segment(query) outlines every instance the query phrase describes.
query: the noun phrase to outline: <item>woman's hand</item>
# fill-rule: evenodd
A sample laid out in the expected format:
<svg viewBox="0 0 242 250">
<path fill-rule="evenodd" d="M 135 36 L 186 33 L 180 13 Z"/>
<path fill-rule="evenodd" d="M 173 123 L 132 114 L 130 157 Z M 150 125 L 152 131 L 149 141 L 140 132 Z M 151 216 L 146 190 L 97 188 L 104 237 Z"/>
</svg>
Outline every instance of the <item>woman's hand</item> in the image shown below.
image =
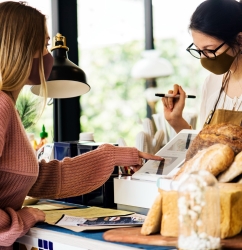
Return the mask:
<svg viewBox="0 0 242 250">
<path fill-rule="evenodd" d="M 138 150 L 138 154 L 140 161 L 138 165 L 134 165 L 131 167 L 130 168 L 135 172 L 137 171 L 142 167 L 144 160 L 152 160 L 161 161 L 165 159 L 159 156 L 143 152 L 139 151 Z"/>
<path fill-rule="evenodd" d="M 164 114 L 165 118 L 168 122 L 175 130 L 177 133 L 181 130 L 190 128 L 190 125 L 184 120 L 182 116 L 183 110 L 185 106 L 185 102 L 186 94 L 182 87 L 176 84 L 175 84 L 173 90 L 169 90 L 167 94 L 171 94 L 175 96 L 178 94 L 181 96 L 179 98 L 163 97 L 162 100 L 164 108 Z"/>
<path fill-rule="evenodd" d="M 182 115 L 182 114 L 185 104 L 186 93 L 184 91 L 180 85 L 175 84 L 173 90 L 169 90 L 167 94 L 171 94 L 175 96 L 179 94 L 180 96 L 179 98 L 163 97 L 162 100 L 164 107 L 165 117 L 168 122 L 174 120 L 178 119 L 183 116 Z"/>
<path fill-rule="evenodd" d="M 44 222 L 45 220 L 45 213 L 43 211 L 36 208 L 29 207 L 25 207 L 21 209 L 27 209 L 29 213 L 31 213 L 34 217 L 37 223 L 38 222 Z"/>
</svg>

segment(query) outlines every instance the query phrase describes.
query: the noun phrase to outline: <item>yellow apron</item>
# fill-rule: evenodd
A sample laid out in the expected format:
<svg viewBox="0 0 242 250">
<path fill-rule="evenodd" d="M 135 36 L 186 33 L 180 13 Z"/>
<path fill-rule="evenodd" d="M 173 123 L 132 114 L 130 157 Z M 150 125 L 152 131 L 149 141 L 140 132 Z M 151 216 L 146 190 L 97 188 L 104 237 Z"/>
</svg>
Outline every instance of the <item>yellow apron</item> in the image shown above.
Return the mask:
<svg viewBox="0 0 242 250">
<path fill-rule="evenodd" d="M 211 111 L 204 125 L 204 126 L 209 125 L 217 124 L 222 123 L 230 123 L 236 125 L 242 126 L 242 112 L 240 111 L 226 110 L 220 109 L 216 109 L 218 110 L 212 111 Z M 211 113 L 213 112 L 213 114 Z"/>
<path fill-rule="evenodd" d="M 223 80 L 222 86 L 220 90 L 220 92 L 218 98 L 216 102 L 213 110 L 211 110 L 205 122 L 204 127 L 207 125 L 212 125 L 222 123 L 230 123 L 236 125 L 242 126 L 242 111 L 232 110 L 216 109 L 218 103 L 222 93 L 224 89 L 228 86 L 228 82 L 230 77 L 230 70 L 225 76 Z"/>
</svg>

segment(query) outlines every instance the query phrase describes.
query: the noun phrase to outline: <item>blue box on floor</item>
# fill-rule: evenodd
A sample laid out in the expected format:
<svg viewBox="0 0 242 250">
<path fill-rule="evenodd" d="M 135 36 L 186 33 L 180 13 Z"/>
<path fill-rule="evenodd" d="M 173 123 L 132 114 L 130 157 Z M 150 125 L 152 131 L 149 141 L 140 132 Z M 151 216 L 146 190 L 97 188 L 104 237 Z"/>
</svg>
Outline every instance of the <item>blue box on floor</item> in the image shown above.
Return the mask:
<svg viewBox="0 0 242 250">
<path fill-rule="evenodd" d="M 98 206 L 108 208 L 113 208 L 117 206 L 114 202 L 114 197 L 113 178 L 118 177 L 119 173 L 119 170 L 118 166 L 115 166 L 114 170 L 110 177 L 102 186 L 95 190 L 87 194 L 80 196 L 68 198 L 64 199 L 64 201 L 74 203 L 90 206 Z M 74 157 L 78 155 L 83 154 L 95 149 L 99 146 L 105 143 L 101 142 L 92 142 L 88 141 L 84 142 L 74 141 L 69 141 L 65 142 L 54 142 L 54 159 L 61 160 L 66 157 Z M 112 145 L 118 146 L 118 144 L 114 144 Z"/>
</svg>

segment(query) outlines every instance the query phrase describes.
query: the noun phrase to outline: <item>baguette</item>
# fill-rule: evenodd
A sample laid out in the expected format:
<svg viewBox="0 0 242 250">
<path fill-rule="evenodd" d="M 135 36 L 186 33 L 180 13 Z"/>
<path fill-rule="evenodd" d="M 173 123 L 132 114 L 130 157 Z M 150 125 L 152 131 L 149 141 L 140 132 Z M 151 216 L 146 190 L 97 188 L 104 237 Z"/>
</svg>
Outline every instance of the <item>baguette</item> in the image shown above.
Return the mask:
<svg viewBox="0 0 242 250">
<path fill-rule="evenodd" d="M 148 213 L 143 225 L 142 224 L 141 233 L 143 235 L 148 235 L 157 233 L 160 231 L 162 214 L 162 190 L 159 190 L 158 196 L 156 198 L 153 204 Z"/>
<path fill-rule="evenodd" d="M 183 173 L 190 173 L 194 171 L 205 170 L 209 171 L 212 174 L 216 177 L 218 174 L 224 171 L 230 166 L 234 159 L 234 152 L 229 146 L 222 144 L 217 143 L 211 146 L 200 151 L 191 159 L 185 162 L 180 169 L 173 178 L 174 179 L 179 179 L 180 177 Z"/>
<path fill-rule="evenodd" d="M 241 174 L 242 174 L 242 152 L 241 152 L 236 155 L 234 160 L 230 167 L 223 172 L 217 177 L 219 182 L 229 182 L 233 180 L 235 178 Z"/>
</svg>

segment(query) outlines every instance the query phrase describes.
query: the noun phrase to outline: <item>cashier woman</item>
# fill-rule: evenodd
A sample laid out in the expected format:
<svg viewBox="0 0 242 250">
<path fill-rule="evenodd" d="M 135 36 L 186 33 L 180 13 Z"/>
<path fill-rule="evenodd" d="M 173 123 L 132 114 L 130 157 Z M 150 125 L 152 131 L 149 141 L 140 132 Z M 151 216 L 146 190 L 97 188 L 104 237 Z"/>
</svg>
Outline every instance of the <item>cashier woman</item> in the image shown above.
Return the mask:
<svg viewBox="0 0 242 250">
<path fill-rule="evenodd" d="M 18 114 L 15 108 L 15 104 L 19 94 L 24 85 L 28 84 L 41 86 L 43 96 L 46 96 L 46 81 L 52 69 L 53 59 L 47 48 L 49 40 L 45 16 L 35 9 L 22 2 L 13 2 L 8 1 L 0 3 L 0 124 L 0 250 L 11 250 L 15 240 L 27 233 L 29 229 L 37 223 L 45 220 L 45 214 L 39 209 L 27 207 L 22 208 L 23 201 L 27 195 L 39 198 L 60 198 L 76 196 L 91 192 L 105 183 L 113 171 L 114 166 L 119 165 L 139 167 L 143 158 L 161 161 L 163 158 L 141 152 L 135 148 L 127 147 L 118 147 L 108 144 L 104 144 L 97 149 L 73 158 L 65 158 L 61 161 L 54 160 L 47 163 L 43 160 L 39 163 L 28 139 Z"/>
<path fill-rule="evenodd" d="M 237 125 L 242 125 L 242 119 L 242 51 L 242 3 L 235 0 L 208 0 L 203 2 L 197 7 L 190 20 L 189 28 L 192 38 L 191 44 L 188 46 L 187 51 L 196 60 L 200 60 L 202 66 L 211 72 L 204 84 L 202 90 L 202 99 L 200 111 L 200 121 L 201 125 L 212 124 L 216 124 L 224 122 L 231 122 Z M 179 130 L 192 128 L 183 118 L 182 114 L 185 104 L 185 98 L 186 94 L 181 86 L 175 84 L 173 90 L 169 90 L 169 94 L 175 95 L 180 94 L 180 98 L 162 98 L 164 109 L 165 118 L 178 134 Z"/>
</svg>

